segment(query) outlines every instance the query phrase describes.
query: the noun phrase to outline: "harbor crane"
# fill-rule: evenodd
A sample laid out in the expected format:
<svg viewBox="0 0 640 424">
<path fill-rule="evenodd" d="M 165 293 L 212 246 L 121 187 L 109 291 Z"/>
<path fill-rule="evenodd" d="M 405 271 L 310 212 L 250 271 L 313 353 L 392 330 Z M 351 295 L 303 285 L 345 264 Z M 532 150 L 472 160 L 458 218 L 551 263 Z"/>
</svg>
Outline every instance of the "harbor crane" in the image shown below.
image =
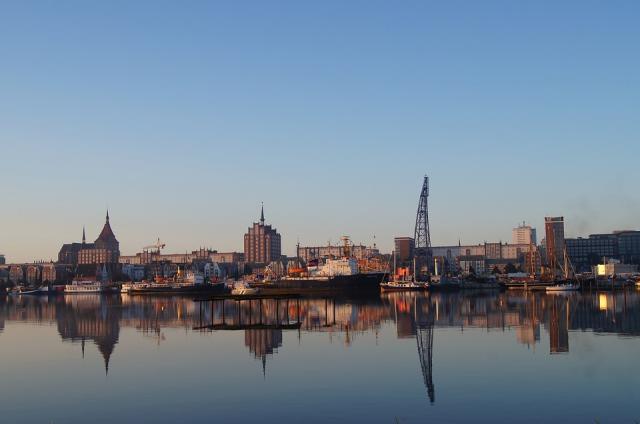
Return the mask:
<svg viewBox="0 0 640 424">
<path fill-rule="evenodd" d="M 158 238 L 156 243 L 148 246 L 143 247 L 143 251 L 147 251 L 150 252 L 154 251 L 159 254 L 162 248 L 163 249 L 164 249 L 166 244 L 161 242 L 159 238 Z"/>
</svg>

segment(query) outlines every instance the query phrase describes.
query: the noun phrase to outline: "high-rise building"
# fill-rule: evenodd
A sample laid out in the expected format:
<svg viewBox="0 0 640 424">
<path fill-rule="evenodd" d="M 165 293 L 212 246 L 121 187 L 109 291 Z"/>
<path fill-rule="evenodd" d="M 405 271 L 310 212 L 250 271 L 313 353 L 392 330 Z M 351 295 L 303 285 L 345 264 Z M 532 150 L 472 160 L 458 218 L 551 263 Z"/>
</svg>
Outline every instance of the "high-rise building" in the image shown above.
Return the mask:
<svg viewBox="0 0 640 424">
<path fill-rule="evenodd" d="M 565 247 L 564 226 L 564 217 L 545 217 L 545 229 L 546 243 L 547 263 L 551 272 L 555 278 L 558 276 L 563 268 Z"/>
<path fill-rule="evenodd" d="M 244 245 L 245 261 L 248 263 L 254 263 L 267 264 L 281 259 L 281 237 L 276 230 L 269 225 L 265 225 L 264 210 L 262 206 L 260 221 L 248 228 L 248 232 L 244 236 Z"/>
<path fill-rule="evenodd" d="M 1 254 L 0 255 L 0 265 L 2 265 L 6 264 L 6 262 L 5 255 Z"/>
<path fill-rule="evenodd" d="M 523 222 L 522 224 L 512 230 L 512 244 L 518 244 L 535 245 L 537 244 L 536 235 L 536 229 L 528 225 Z"/>
<path fill-rule="evenodd" d="M 396 237 L 394 240 L 395 254 L 397 259 L 400 263 L 413 260 L 414 254 L 414 239 L 410 237 Z"/>
</svg>

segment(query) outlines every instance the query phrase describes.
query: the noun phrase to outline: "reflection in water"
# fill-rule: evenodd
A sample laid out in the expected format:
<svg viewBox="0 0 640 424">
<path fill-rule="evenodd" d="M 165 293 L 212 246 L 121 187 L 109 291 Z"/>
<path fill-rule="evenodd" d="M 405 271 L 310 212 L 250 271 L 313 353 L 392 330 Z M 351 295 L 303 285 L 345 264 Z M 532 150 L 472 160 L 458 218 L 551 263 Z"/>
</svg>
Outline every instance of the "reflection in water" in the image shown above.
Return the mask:
<svg viewBox="0 0 640 424">
<path fill-rule="evenodd" d="M 551 298 L 549 326 L 550 353 L 569 353 L 569 336 L 568 332 L 569 314 L 569 307 L 567 297 L 554 295 Z"/>
<path fill-rule="evenodd" d="M 85 344 L 87 340 L 93 341 L 96 345 L 104 360 L 106 374 L 108 374 L 110 357 L 118 341 L 120 328 L 119 323 L 121 318 L 117 315 L 120 311 L 119 305 L 120 301 L 119 297 L 109 297 L 101 298 L 94 295 L 84 295 L 80 294 L 59 299 L 65 301 L 57 303 L 55 312 L 58 330 L 63 340 L 68 340 L 72 342 L 81 342 L 83 358 Z"/>
<path fill-rule="evenodd" d="M 331 339 L 337 334 L 347 347 L 356 342 L 357 336 L 365 332 L 377 332 L 385 325 L 393 325 L 398 339 L 415 338 L 419 363 L 427 396 L 432 403 L 435 399 L 433 376 L 433 347 L 435 332 L 444 327 L 463 329 L 470 327 L 513 331 L 515 342 L 535 348 L 541 341 L 541 327 L 548 332 L 550 354 L 570 353 L 569 331 L 577 330 L 640 336 L 639 294 L 635 292 L 584 294 L 577 293 L 559 294 L 505 292 L 481 294 L 447 293 L 391 293 L 368 299 L 348 299 L 344 298 L 235 300 L 196 302 L 189 298 L 80 295 L 50 298 L 10 297 L 0 301 L 0 331 L 12 321 L 48 324 L 54 322 L 63 341 L 78 344 L 83 353 L 86 342 L 95 343 L 104 360 L 105 373 L 109 371 L 109 363 L 118 343 L 121 328 L 135 328 L 141 335 L 154 337 L 160 344 L 163 339 L 163 328 L 182 328 L 187 331 L 210 332 L 213 336 L 220 331 L 244 331 L 244 345 L 253 356 L 261 362 L 265 374 L 267 359 L 276 353 L 283 343 L 283 332 L 295 332 L 301 344 L 305 332 L 327 333 Z"/>
<path fill-rule="evenodd" d="M 433 331 L 434 319 L 431 307 L 427 307 L 427 311 L 416 317 L 416 336 L 418 352 L 422 371 L 423 379 L 430 402 L 434 404 L 435 398 L 435 391 L 432 376 L 433 342 Z M 426 302 L 427 306 L 430 306 L 430 303 Z M 415 308 L 417 314 L 418 307 Z M 424 312 L 423 308 L 419 309 Z"/>
</svg>

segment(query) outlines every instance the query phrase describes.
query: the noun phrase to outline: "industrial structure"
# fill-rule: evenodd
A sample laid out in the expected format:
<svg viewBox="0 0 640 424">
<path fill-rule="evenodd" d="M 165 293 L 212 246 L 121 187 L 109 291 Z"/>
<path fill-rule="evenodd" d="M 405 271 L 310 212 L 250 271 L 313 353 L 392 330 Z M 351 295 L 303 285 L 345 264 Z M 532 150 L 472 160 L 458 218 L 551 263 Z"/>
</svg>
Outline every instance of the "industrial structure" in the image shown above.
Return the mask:
<svg viewBox="0 0 640 424">
<path fill-rule="evenodd" d="M 429 307 L 428 312 L 418 315 L 417 310 L 415 319 L 416 331 L 416 338 L 418 354 L 423 378 L 423 382 L 427 391 L 427 395 L 432 405 L 435 401 L 435 390 L 433 380 L 433 334 L 435 318 L 431 307 Z"/>
<path fill-rule="evenodd" d="M 425 175 L 423 184 L 419 199 L 419 203 L 416 216 L 414 239 L 415 246 L 414 251 L 415 255 L 421 266 L 421 269 L 430 265 L 432 256 L 428 212 L 429 181 L 429 177 Z"/>
</svg>

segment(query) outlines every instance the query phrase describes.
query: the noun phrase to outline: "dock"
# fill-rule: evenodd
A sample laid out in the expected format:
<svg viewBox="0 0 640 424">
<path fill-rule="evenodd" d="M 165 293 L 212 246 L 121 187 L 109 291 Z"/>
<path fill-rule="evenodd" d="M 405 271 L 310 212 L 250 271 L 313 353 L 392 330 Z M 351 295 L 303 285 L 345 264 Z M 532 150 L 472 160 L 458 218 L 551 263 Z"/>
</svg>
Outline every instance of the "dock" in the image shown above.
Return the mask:
<svg viewBox="0 0 640 424">
<path fill-rule="evenodd" d="M 300 295 L 277 296 L 265 294 L 241 295 L 233 295 L 229 294 L 212 296 L 207 298 L 194 299 L 199 305 L 199 324 L 192 329 L 201 331 L 234 330 L 300 330 L 302 325 L 300 314 Z"/>
</svg>

